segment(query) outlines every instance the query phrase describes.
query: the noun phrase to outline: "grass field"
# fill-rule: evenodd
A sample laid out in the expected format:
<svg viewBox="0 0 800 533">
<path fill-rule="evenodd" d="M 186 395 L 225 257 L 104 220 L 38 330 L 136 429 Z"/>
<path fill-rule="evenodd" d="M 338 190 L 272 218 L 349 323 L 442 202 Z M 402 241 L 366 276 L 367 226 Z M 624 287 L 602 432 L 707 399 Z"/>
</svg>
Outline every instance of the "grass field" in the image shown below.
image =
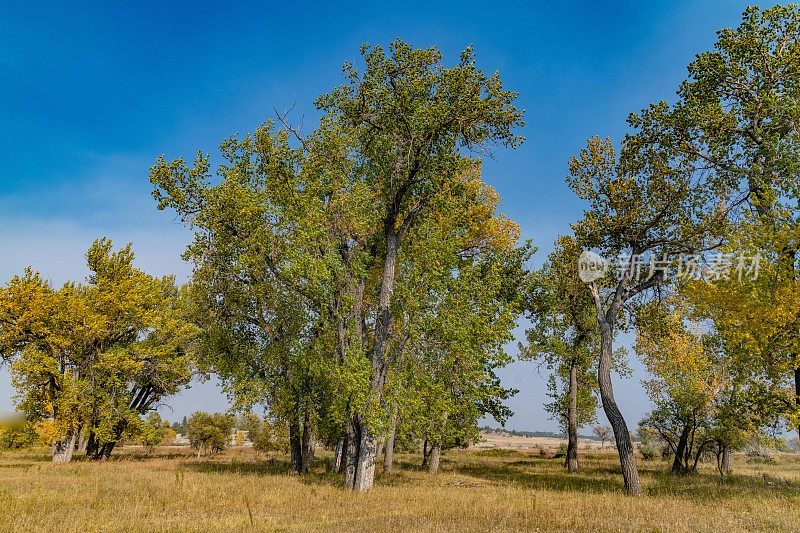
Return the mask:
<svg viewBox="0 0 800 533">
<path fill-rule="evenodd" d="M 443 456 L 442 473 L 429 475 L 418 467 L 419 456 L 400 454 L 395 475 L 378 477 L 375 489 L 365 495 L 342 491 L 338 475 L 327 472 L 324 453 L 311 475 L 302 478 L 290 473 L 286 459 L 257 457 L 251 449 L 234 449 L 196 462 L 186 448 L 163 448 L 146 457 L 133 448 L 126 448 L 106 463 L 75 462 L 64 467 L 49 464 L 46 450 L 0 453 L 0 531 L 310 531 L 327 530 L 350 531 L 380 530 L 474 531 L 569 530 L 619 531 L 741 531 L 745 530 L 796 531 L 800 524 L 800 458 L 785 455 L 777 465 L 752 465 L 737 457 L 734 466 L 738 474 L 722 482 L 708 465 L 697 476 L 673 477 L 666 473 L 666 462 L 640 462 L 646 495 L 640 498 L 624 497 L 613 452 L 584 456 L 580 475 L 566 475 L 559 460 L 539 457 L 537 453 L 508 450 L 452 451 Z"/>
</svg>

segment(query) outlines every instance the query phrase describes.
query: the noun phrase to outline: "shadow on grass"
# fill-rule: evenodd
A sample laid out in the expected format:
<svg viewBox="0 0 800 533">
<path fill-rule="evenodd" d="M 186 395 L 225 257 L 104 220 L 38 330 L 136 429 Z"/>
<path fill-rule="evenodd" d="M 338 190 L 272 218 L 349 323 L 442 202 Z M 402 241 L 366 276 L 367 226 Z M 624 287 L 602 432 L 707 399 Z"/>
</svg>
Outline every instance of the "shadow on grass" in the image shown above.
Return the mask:
<svg viewBox="0 0 800 533">
<path fill-rule="evenodd" d="M 570 474 L 560 468 L 560 460 L 534 458 L 505 461 L 480 462 L 462 458 L 442 459 L 441 470 L 486 481 L 494 484 L 563 492 L 602 493 L 623 493 L 624 487 L 619 469 L 607 464 L 587 464 L 578 474 Z M 685 476 L 673 476 L 662 464 L 648 464 L 639 469 L 648 496 L 665 496 L 710 501 L 745 496 L 775 496 L 800 497 L 800 485 L 782 479 L 766 476 L 732 476 L 724 479 L 709 473 L 701 473 Z M 271 458 L 260 461 L 215 460 L 183 461 L 182 469 L 205 473 L 234 474 L 246 476 L 278 476 L 295 475 L 288 459 Z M 342 475 L 330 470 L 328 459 L 317 459 L 312 464 L 312 472 L 298 477 L 298 481 L 309 486 L 342 486 Z M 396 473 L 388 476 L 377 472 L 376 484 L 380 486 L 398 486 L 414 482 L 401 473 L 425 471 L 420 462 L 412 456 L 395 461 Z"/>
<path fill-rule="evenodd" d="M 503 484 L 535 489 L 541 489 L 570 492 L 619 492 L 623 488 L 621 480 L 617 481 L 594 477 L 590 477 L 593 471 L 589 471 L 585 474 L 570 474 L 566 472 L 560 473 L 544 470 L 540 472 L 533 472 L 522 470 L 518 466 L 538 466 L 548 460 L 515 461 L 510 463 L 502 463 L 491 465 L 486 465 L 471 463 L 465 464 L 457 463 L 452 465 L 452 471 L 461 474 L 486 480 L 494 483 Z"/>
<path fill-rule="evenodd" d="M 267 476 L 287 475 L 292 473 L 291 464 L 287 461 L 269 459 L 262 462 L 218 461 L 212 461 L 186 462 L 182 464 L 184 468 L 198 472 L 205 473 L 216 473 L 246 475 Z"/>
</svg>

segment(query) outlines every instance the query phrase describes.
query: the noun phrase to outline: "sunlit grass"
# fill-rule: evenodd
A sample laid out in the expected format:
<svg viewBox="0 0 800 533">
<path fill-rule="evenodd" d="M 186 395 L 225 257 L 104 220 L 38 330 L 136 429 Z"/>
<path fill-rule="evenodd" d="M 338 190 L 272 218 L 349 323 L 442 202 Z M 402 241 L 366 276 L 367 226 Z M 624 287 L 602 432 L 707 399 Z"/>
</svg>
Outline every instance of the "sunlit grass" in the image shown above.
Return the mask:
<svg viewBox="0 0 800 533">
<path fill-rule="evenodd" d="M 0 531 L 99 531 L 426 530 L 453 531 L 588 530 L 685 531 L 796 530 L 800 519 L 800 462 L 788 455 L 777 465 L 749 465 L 737 457 L 737 476 L 721 481 L 708 464 L 697 475 L 676 477 L 667 474 L 665 462 L 641 462 L 646 496 L 639 498 L 624 497 L 613 454 L 583 458 L 581 474 L 567 475 L 558 460 L 541 458 L 535 453 L 510 452 L 494 456 L 464 450 L 444 455 L 441 474 L 431 476 L 419 468 L 419 456 L 400 454 L 395 475 L 378 477 L 375 489 L 366 495 L 343 492 L 338 475 L 327 471 L 325 454 L 316 463 L 312 474 L 302 478 L 291 473 L 285 457 L 256 457 L 251 450 L 233 449 L 221 455 L 195 461 L 188 450 L 162 448 L 152 457 L 128 448 L 106 463 L 77 462 L 63 467 L 49 464 L 45 450 L 0 454 Z"/>
</svg>

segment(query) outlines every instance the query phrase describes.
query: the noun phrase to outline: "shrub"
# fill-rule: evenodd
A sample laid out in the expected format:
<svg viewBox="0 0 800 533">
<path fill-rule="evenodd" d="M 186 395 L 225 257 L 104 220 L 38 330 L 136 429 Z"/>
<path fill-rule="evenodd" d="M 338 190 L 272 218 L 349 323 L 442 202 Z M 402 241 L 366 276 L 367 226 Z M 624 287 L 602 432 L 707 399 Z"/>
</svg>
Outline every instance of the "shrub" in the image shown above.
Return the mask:
<svg viewBox="0 0 800 533">
<path fill-rule="evenodd" d="M 212 453 L 217 453 L 227 447 L 230 437 L 232 431 L 236 421 L 234 417 L 230 415 L 219 413 L 211 414 L 203 412 L 194 412 L 188 420 L 187 427 L 188 436 L 191 446 L 198 450 L 198 457 L 203 452 L 208 450 Z"/>
<path fill-rule="evenodd" d="M 647 444 L 639 446 L 639 451 L 643 459 L 643 460 L 650 461 L 655 460 L 656 458 L 661 456 L 661 450 L 656 446 L 652 444 Z"/>
<path fill-rule="evenodd" d="M 21 417 L 12 417 L 5 420 L 0 421 L 0 449 L 11 450 L 31 447 L 37 444 L 38 438 L 34 424 Z"/>
</svg>

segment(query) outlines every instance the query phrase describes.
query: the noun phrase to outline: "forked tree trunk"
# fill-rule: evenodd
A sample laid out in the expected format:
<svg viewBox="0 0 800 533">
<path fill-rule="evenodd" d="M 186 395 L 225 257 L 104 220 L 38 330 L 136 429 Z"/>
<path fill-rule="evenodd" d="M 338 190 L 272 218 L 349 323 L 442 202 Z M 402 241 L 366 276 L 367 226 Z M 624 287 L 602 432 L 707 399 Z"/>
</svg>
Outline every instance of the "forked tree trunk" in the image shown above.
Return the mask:
<svg viewBox="0 0 800 533">
<path fill-rule="evenodd" d="M 385 227 L 386 247 L 375 325 L 374 343 L 370 359 L 371 364 L 370 401 L 380 403 L 389 364 L 387 350 L 391 334 L 392 321 L 391 302 L 396 282 L 395 273 L 401 237 L 394 225 L 394 218 Z M 374 484 L 375 464 L 377 457 L 377 436 L 364 420 L 360 420 L 359 431 L 357 462 L 352 490 L 361 492 L 370 490 Z"/>
<path fill-rule="evenodd" d="M 441 449 L 442 448 L 441 443 L 434 443 L 431 448 L 429 455 L 428 464 L 428 474 L 434 474 L 438 472 L 439 464 L 440 463 Z"/>
<path fill-rule="evenodd" d="M 65 464 L 71 461 L 75 447 L 76 440 L 77 436 L 75 431 L 71 431 L 62 438 L 54 442 L 52 449 L 52 462 L 56 464 Z"/>
<path fill-rule="evenodd" d="M 601 322 L 602 339 L 601 344 L 601 355 L 598 367 L 598 381 L 601 399 L 605 414 L 613 430 L 626 491 L 630 495 L 641 495 L 642 491 L 632 442 L 628 428 L 615 400 L 611 378 L 611 373 L 613 346 L 613 325 L 606 319 Z"/>
<path fill-rule="evenodd" d="M 391 474 L 393 467 L 393 458 L 396 427 L 393 427 L 390 431 L 387 437 L 385 448 L 384 463 L 384 474 Z"/>
<path fill-rule="evenodd" d="M 688 423 L 684 423 L 684 426 L 681 432 L 676 448 L 671 471 L 676 474 L 687 472 L 687 467 L 685 459 L 687 451 L 689 432 L 690 428 Z"/>
<path fill-rule="evenodd" d="M 565 465 L 570 473 L 578 472 L 577 411 L 577 397 L 578 393 L 577 372 L 577 361 L 573 358 L 570 364 L 569 390 L 568 425 L 568 442 L 567 451 L 565 459 Z"/>
</svg>

